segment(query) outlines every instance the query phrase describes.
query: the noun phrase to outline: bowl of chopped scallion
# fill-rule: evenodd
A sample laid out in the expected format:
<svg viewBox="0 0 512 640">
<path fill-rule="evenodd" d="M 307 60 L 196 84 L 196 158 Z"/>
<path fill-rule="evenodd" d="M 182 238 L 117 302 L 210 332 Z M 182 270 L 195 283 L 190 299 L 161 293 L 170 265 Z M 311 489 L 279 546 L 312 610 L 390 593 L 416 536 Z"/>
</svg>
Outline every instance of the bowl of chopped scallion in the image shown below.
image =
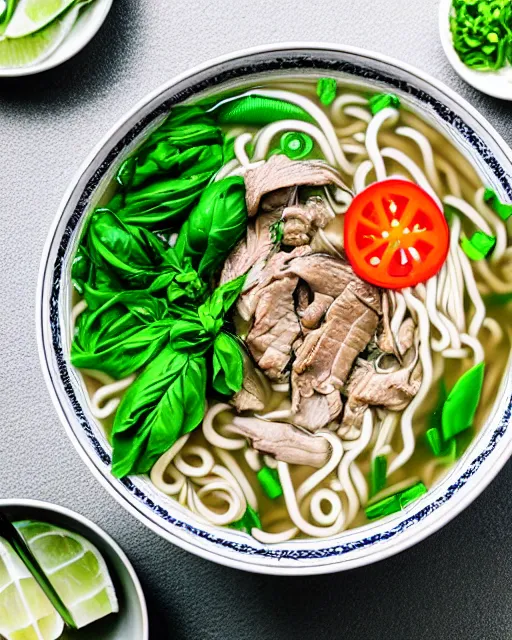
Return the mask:
<svg viewBox="0 0 512 640">
<path fill-rule="evenodd" d="M 491 96 L 512 101 L 512 0 L 440 0 L 440 32 L 443 48 L 454 70 L 467 82 L 479 90 Z"/>
</svg>

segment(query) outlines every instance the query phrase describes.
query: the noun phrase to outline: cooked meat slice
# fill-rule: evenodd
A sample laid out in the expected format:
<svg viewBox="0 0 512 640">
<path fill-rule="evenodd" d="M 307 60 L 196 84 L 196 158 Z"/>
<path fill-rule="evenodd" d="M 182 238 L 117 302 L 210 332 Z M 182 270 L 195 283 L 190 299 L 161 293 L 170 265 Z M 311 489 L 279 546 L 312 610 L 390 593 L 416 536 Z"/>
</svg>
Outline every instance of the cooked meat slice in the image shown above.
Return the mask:
<svg viewBox="0 0 512 640">
<path fill-rule="evenodd" d="M 303 326 L 307 329 L 313 329 L 318 327 L 328 309 L 333 301 L 332 297 L 327 295 L 315 292 L 314 294 L 313 301 L 302 311 L 298 311 Z"/>
<path fill-rule="evenodd" d="M 377 288 L 356 276 L 350 266 L 346 263 L 329 255 L 310 253 L 306 255 L 295 257 L 289 261 L 283 270 L 283 275 L 291 273 L 306 281 L 313 291 L 336 298 L 341 294 L 350 282 L 354 295 L 377 313 L 381 312 L 380 294 Z"/>
<path fill-rule="evenodd" d="M 295 257 L 305 255 L 311 251 L 308 245 L 302 247 L 298 247 L 289 253 L 279 252 L 263 258 L 257 261 L 250 270 L 245 281 L 244 290 L 237 304 L 237 309 L 243 319 L 248 320 L 254 315 L 259 298 L 262 290 L 274 280 L 278 278 L 285 277 L 282 272 L 288 262 Z"/>
<path fill-rule="evenodd" d="M 302 395 L 309 396 L 313 390 L 325 394 L 341 389 L 346 381 L 355 359 L 371 340 L 378 323 L 378 316 L 374 309 L 361 299 L 357 294 L 358 288 L 357 283 L 351 282 L 332 304 L 326 314 L 324 323 L 317 329 L 310 332 L 297 352 L 293 370 L 297 375 L 295 381 Z"/>
<path fill-rule="evenodd" d="M 293 393 L 292 402 L 292 407 L 294 411 L 293 422 L 295 425 L 304 427 L 309 431 L 314 432 L 326 426 L 337 418 L 343 409 L 343 405 L 340 392 L 336 390 L 326 395 L 319 393 L 315 391 L 311 396 L 307 397 L 302 395 L 296 385 L 292 384 Z"/>
<path fill-rule="evenodd" d="M 290 424 L 274 422 L 266 422 L 257 418 L 251 418 L 235 417 L 226 430 L 246 437 L 250 439 L 254 448 L 263 453 L 273 455 L 277 460 L 291 464 L 305 465 L 320 468 L 328 461 L 330 448 L 325 438 L 308 435 Z"/>
<path fill-rule="evenodd" d="M 289 204 L 296 187 L 291 187 L 289 188 L 281 188 L 266 195 L 261 199 L 260 206 L 260 210 L 263 212 L 276 212 L 278 209 L 280 212 Z"/>
<path fill-rule="evenodd" d="M 374 364 L 359 358 L 347 384 L 348 398 L 345 405 L 345 409 L 341 425 L 341 430 L 344 434 L 348 430 L 361 427 L 364 412 L 368 406 L 381 406 L 394 411 L 400 411 L 406 408 L 419 389 L 422 377 L 422 367 L 415 353 L 417 349 L 411 348 L 405 358 L 412 361 L 407 366 L 385 373 L 376 372 Z"/>
<path fill-rule="evenodd" d="M 304 312 L 308 307 L 313 299 L 313 295 L 308 285 L 303 281 L 299 281 L 296 291 L 296 297 L 297 305 L 296 303 L 297 314 L 301 317 Z"/>
<path fill-rule="evenodd" d="M 270 385 L 267 379 L 255 366 L 248 354 L 243 349 L 244 367 L 244 376 L 242 389 L 231 398 L 230 402 L 239 412 L 251 410 L 252 411 L 263 411 L 266 405 L 271 393 Z"/>
<path fill-rule="evenodd" d="M 382 406 L 395 411 L 403 410 L 419 390 L 422 376 L 421 364 L 415 357 L 410 365 L 388 373 L 378 373 L 373 364 L 360 358 L 347 384 L 348 404 L 354 407 L 355 403 L 376 406 Z"/>
<path fill-rule="evenodd" d="M 246 200 L 249 218 L 257 213 L 262 197 L 267 194 L 286 187 L 292 187 L 304 185 L 317 186 L 329 184 L 333 184 L 350 193 L 349 189 L 345 184 L 337 171 L 322 161 L 295 161 L 282 154 L 276 154 L 263 164 L 253 169 L 248 170 L 245 174 Z"/>
<path fill-rule="evenodd" d="M 286 277 L 272 282 L 260 290 L 256 300 L 253 325 L 246 339 L 247 346 L 259 366 L 271 380 L 283 381 L 289 377 L 285 371 L 292 355 L 292 345 L 300 333 L 300 324 L 295 312 L 293 295 L 299 279 L 295 277 Z"/>
<path fill-rule="evenodd" d="M 225 261 L 220 280 L 220 284 L 230 281 L 239 276 L 249 271 L 252 266 L 259 262 L 263 265 L 273 246 L 270 230 L 270 226 L 279 219 L 281 215 L 281 210 L 274 212 L 270 212 L 259 215 L 254 222 L 248 225 L 246 237 L 239 242 Z"/>
<path fill-rule="evenodd" d="M 290 246 L 298 246 L 309 244 L 312 238 L 318 229 L 324 227 L 334 216 L 327 206 L 322 198 L 315 196 L 308 199 L 305 204 L 299 204 L 285 208 L 282 214 L 282 218 L 284 222 L 283 231 L 283 244 Z"/>
</svg>

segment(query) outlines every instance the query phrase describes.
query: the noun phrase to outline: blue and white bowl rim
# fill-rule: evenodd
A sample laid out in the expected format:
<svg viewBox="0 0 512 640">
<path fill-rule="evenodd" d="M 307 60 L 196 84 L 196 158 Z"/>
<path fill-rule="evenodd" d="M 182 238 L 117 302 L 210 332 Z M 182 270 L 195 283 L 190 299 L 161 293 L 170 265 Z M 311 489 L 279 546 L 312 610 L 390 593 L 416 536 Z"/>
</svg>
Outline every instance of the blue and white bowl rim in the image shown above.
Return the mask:
<svg viewBox="0 0 512 640">
<path fill-rule="evenodd" d="M 464 100 L 430 76 L 401 62 L 357 48 L 318 43 L 287 43 L 241 51 L 211 61 L 175 78 L 146 98 L 118 123 L 89 156 L 68 190 L 50 232 L 42 258 L 36 302 L 37 337 L 43 371 L 55 405 L 68 434 L 87 465 L 115 498 L 141 521 L 159 534 L 193 553 L 229 566 L 264 573 L 296 575 L 333 572 L 367 564 L 403 550 L 441 527 L 472 501 L 494 477 L 512 453 L 511 419 L 512 405 L 512 377 L 509 370 L 502 395 L 491 417 L 467 452 L 443 481 L 401 513 L 330 539 L 293 541 L 276 545 L 262 545 L 240 532 L 205 526 L 140 478 L 114 479 L 109 472 L 110 454 L 98 428 L 78 398 L 80 389 L 63 347 L 62 333 L 61 284 L 69 275 L 70 247 L 85 214 L 89 211 L 94 193 L 125 151 L 174 105 L 212 87 L 265 72 L 305 71 L 342 74 L 356 82 L 363 81 L 391 90 L 421 106 L 470 151 L 486 178 L 504 199 L 512 201 L 512 153 L 496 131 Z"/>
</svg>

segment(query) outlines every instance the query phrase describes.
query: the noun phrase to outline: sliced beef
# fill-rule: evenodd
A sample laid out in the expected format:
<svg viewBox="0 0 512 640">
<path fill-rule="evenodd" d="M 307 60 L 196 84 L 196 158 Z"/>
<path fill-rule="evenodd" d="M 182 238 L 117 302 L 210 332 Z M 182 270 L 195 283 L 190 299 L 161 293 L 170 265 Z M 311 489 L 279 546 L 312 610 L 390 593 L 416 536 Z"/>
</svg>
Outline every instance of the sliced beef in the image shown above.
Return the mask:
<svg viewBox="0 0 512 640">
<path fill-rule="evenodd" d="M 305 433 L 290 424 L 275 422 L 266 422 L 257 418 L 251 418 L 235 417 L 231 425 L 225 429 L 250 439 L 254 448 L 260 452 L 274 456 L 277 460 L 291 464 L 305 465 L 320 468 L 325 465 L 329 458 L 330 448 L 326 440 L 321 437 L 315 437 Z"/>
<path fill-rule="evenodd" d="M 356 358 L 369 342 L 375 332 L 378 322 L 377 312 L 357 295 L 358 283 L 352 280 L 334 301 L 327 312 L 324 323 L 317 329 L 310 332 L 297 352 L 296 359 L 293 365 L 293 370 L 296 375 L 295 382 L 302 395 L 308 397 L 315 391 L 326 394 L 342 388 Z"/>
<path fill-rule="evenodd" d="M 364 412 L 368 406 L 380 406 L 395 411 L 400 411 L 406 408 L 419 389 L 422 377 L 422 367 L 416 356 L 416 348 L 411 348 L 405 356 L 412 361 L 406 366 L 384 373 L 376 371 L 374 364 L 362 359 L 358 360 L 347 384 L 347 391 L 348 397 L 342 422 L 342 428 L 360 426 Z"/>
<path fill-rule="evenodd" d="M 325 227 L 334 215 L 328 208 L 324 200 L 319 197 L 315 196 L 310 198 L 303 204 L 298 204 L 291 206 L 285 208 L 282 213 L 283 227 L 283 244 L 289 246 L 298 246 L 309 244 L 317 230 Z"/>
<path fill-rule="evenodd" d="M 380 315 L 381 309 L 380 295 L 377 288 L 357 277 L 348 263 L 326 254 L 310 253 L 306 255 L 295 257 L 287 263 L 282 272 L 284 274 L 294 274 L 306 282 L 313 291 L 336 298 L 351 284 L 353 294 Z"/>
<path fill-rule="evenodd" d="M 236 408 L 238 412 L 249 411 L 263 411 L 270 397 L 271 393 L 270 385 L 267 379 L 255 366 L 248 354 L 243 349 L 244 366 L 243 364 L 244 373 L 242 389 L 231 398 L 230 403 Z"/>
<path fill-rule="evenodd" d="M 298 283 L 298 278 L 291 276 L 272 281 L 260 290 L 255 309 L 253 325 L 246 339 L 247 346 L 259 366 L 272 381 L 283 381 L 289 377 L 286 370 L 292 354 L 292 346 L 301 332 L 299 320 L 295 312 L 294 293 Z"/>
<path fill-rule="evenodd" d="M 295 380 L 297 374 L 292 374 L 292 408 L 294 412 L 293 419 L 293 423 L 303 427 L 310 431 L 314 432 L 324 427 L 335 420 L 340 414 L 343 408 L 342 398 L 339 391 L 335 390 L 328 394 L 319 393 L 315 391 L 309 396 L 303 396 Z"/>
<path fill-rule="evenodd" d="M 263 266 L 273 246 L 270 229 L 271 225 L 281 217 L 281 210 L 263 213 L 256 218 L 254 222 L 249 223 L 247 230 L 246 237 L 239 242 L 225 261 L 220 280 L 220 284 L 230 281 L 237 277 L 246 273 L 259 261 Z"/>
<path fill-rule="evenodd" d="M 266 195 L 279 189 L 304 185 L 317 186 L 333 184 L 350 193 L 350 191 L 343 181 L 339 173 L 333 168 L 321 161 L 295 161 L 282 154 L 276 154 L 263 164 L 253 169 L 248 170 L 245 174 L 246 200 L 249 217 L 256 215 L 262 198 Z"/>
<path fill-rule="evenodd" d="M 379 349 L 385 353 L 394 354 L 401 362 L 403 356 L 413 345 L 415 329 L 414 321 L 410 317 L 404 320 L 399 329 L 396 339 L 391 330 L 391 315 L 389 307 L 389 299 L 387 295 L 383 295 L 382 302 L 382 317 L 380 329 L 378 333 L 376 342 Z"/>
<path fill-rule="evenodd" d="M 315 292 L 313 295 L 313 300 L 304 309 L 297 311 L 301 320 L 303 328 L 308 329 L 313 329 L 318 327 L 333 301 L 332 297 L 327 295 Z"/>
</svg>

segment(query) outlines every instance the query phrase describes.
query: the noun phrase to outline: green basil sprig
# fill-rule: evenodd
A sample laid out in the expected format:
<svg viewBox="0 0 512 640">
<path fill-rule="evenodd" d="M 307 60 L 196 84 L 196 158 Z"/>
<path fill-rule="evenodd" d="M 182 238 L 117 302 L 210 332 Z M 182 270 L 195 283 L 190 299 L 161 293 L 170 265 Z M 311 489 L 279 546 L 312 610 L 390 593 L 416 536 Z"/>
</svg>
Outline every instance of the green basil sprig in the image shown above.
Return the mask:
<svg viewBox="0 0 512 640">
<path fill-rule="evenodd" d="M 116 413 L 112 432 L 113 450 L 112 473 L 119 478 L 132 473 L 147 473 L 161 454 L 170 448 L 178 438 L 196 428 L 202 420 L 206 409 L 206 391 L 210 353 L 215 351 L 215 343 L 220 336 L 224 318 L 243 287 L 245 277 L 241 277 L 218 288 L 199 308 L 195 320 L 178 320 L 171 326 L 169 343 L 144 370 L 129 388 Z M 229 345 L 229 358 L 214 365 L 214 387 L 222 388 L 215 380 L 225 380 L 225 387 L 230 394 L 241 389 L 242 379 L 237 373 L 243 365 L 239 344 L 234 339 Z"/>
</svg>

